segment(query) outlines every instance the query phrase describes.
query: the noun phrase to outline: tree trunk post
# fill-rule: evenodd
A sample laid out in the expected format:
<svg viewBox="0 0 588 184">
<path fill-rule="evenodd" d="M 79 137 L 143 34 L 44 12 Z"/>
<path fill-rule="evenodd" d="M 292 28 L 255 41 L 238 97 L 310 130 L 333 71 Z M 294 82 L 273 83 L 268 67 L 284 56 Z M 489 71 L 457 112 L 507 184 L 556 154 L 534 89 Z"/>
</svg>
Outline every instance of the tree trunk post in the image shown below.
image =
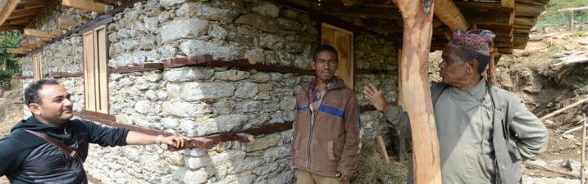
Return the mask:
<svg viewBox="0 0 588 184">
<path fill-rule="evenodd" d="M 401 59 L 399 69 L 401 74 L 400 78 L 402 86 L 402 97 L 404 108 L 407 112 L 410 119 L 413 144 L 413 159 L 412 163 L 414 182 L 416 184 L 438 184 L 442 183 L 441 176 L 438 138 L 427 74 L 428 66 L 428 57 L 430 48 L 432 32 L 433 0 L 393 0 L 402 13 L 404 30 L 403 31 L 403 45 Z"/>
</svg>

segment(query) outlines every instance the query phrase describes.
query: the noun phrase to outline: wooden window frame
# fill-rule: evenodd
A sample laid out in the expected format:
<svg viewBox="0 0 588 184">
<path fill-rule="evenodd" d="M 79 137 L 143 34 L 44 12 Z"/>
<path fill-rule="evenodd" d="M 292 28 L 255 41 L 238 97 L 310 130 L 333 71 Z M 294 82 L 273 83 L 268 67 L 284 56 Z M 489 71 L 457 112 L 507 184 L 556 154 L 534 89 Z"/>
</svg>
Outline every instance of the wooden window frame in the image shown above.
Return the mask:
<svg viewBox="0 0 588 184">
<path fill-rule="evenodd" d="M 82 34 L 84 51 L 83 55 L 84 65 L 84 88 L 85 110 L 107 114 L 109 113 L 109 94 L 108 87 L 107 52 L 106 25 L 101 25 Z"/>
<path fill-rule="evenodd" d="M 33 81 L 37 81 L 42 79 L 43 78 L 42 67 L 42 57 L 41 53 L 37 53 L 32 56 L 33 66 Z"/>
</svg>

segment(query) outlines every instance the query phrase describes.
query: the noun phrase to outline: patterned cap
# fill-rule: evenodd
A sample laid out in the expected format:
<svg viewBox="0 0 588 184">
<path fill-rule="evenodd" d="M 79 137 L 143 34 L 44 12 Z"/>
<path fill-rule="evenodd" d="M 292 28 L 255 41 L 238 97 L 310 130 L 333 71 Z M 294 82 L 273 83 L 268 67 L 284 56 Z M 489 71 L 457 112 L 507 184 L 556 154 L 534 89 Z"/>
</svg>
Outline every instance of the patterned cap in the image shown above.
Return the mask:
<svg viewBox="0 0 588 184">
<path fill-rule="evenodd" d="M 491 43 L 495 35 L 491 30 L 476 29 L 467 31 L 459 30 L 460 29 L 453 31 L 452 37 L 450 42 L 462 48 L 469 49 L 478 53 L 489 56 L 490 54 L 489 43 Z"/>
</svg>

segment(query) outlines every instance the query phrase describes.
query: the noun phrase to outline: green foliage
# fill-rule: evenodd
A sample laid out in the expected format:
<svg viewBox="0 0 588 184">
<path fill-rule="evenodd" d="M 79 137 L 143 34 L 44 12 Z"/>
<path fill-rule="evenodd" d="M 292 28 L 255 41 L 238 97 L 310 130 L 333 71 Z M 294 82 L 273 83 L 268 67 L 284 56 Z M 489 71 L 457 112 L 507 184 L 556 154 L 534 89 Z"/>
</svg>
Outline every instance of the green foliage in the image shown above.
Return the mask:
<svg viewBox="0 0 588 184">
<path fill-rule="evenodd" d="M 19 44 L 22 39 L 22 35 L 20 31 L 16 30 L 10 30 L 8 31 L 0 32 L 0 84 L 3 88 L 10 84 L 10 82 L 12 75 L 19 72 L 18 58 L 12 54 L 8 54 L 6 51 L 7 48 L 16 48 Z"/>
<path fill-rule="evenodd" d="M 557 10 L 566 8 L 581 7 L 588 6 L 588 1 L 584 0 L 550 0 L 549 4 L 547 5 L 546 9 L 538 18 L 537 26 L 541 27 L 548 25 L 564 25 L 569 23 L 569 17 L 570 11 L 564 11 L 562 12 Z M 579 22 L 588 23 L 588 10 L 581 10 L 577 11 L 574 11 L 574 21 Z"/>
</svg>

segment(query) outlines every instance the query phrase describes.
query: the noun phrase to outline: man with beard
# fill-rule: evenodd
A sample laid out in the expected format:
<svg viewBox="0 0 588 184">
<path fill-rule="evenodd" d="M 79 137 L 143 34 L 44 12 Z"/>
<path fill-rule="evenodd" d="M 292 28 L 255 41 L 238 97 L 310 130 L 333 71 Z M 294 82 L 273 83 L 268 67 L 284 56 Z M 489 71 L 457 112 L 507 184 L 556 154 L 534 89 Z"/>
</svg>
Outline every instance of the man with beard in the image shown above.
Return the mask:
<svg viewBox="0 0 588 184">
<path fill-rule="evenodd" d="M 11 183 L 87 183 L 86 175 L 83 164 L 88 154 L 89 143 L 94 143 L 103 146 L 115 146 L 159 144 L 163 143 L 174 148 L 180 148 L 184 146 L 185 137 L 176 135 L 165 136 L 161 135 L 151 135 L 122 128 L 111 128 L 102 126 L 89 121 L 73 119 L 73 104 L 70 99 L 70 95 L 64 87 L 55 80 L 51 79 L 44 79 L 35 82 L 25 89 L 25 103 L 33 115 L 15 125 L 8 136 L 0 140 L 0 175 L 6 175 Z"/>
</svg>

